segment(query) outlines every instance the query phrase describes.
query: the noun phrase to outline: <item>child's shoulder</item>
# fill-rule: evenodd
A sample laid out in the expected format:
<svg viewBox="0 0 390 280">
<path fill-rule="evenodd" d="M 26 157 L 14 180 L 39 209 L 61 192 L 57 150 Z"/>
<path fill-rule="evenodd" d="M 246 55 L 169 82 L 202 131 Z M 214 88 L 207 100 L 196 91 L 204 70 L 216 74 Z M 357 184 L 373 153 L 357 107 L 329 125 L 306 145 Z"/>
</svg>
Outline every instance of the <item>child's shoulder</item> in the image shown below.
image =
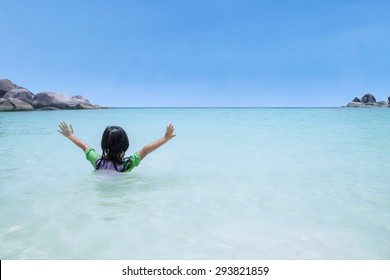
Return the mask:
<svg viewBox="0 0 390 280">
<path fill-rule="evenodd" d="M 129 171 L 135 167 L 139 165 L 140 161 L 141 161 L 140 156 L 138 152 L 137 152 L 132 155 L 128 157 L 124 158 L 123 170 L 128 171 Z"/>
</svg>

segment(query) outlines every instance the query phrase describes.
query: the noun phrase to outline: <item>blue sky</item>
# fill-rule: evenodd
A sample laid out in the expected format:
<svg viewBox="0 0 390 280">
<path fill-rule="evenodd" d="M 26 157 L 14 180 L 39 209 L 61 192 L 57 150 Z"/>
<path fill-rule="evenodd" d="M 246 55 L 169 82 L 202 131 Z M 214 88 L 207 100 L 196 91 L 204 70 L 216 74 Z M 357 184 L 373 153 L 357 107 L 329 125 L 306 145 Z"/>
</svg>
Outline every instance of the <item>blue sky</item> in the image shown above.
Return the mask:
<svg viewBox="0 0 390 280">
<path fill-rule="evenodd" d="M 53 91 L 66 93 L 70 95 L 82 94 L 96 104 L 114 106 L 342 106 L 355 97 L 371 92 L 380 100 L 386 100 L 390 93 L 390 1 L 342 1 L 300 0 L 295 1 L 247 0 L 153 0 L 134 1 L 130 0 L 85 0 L 52 1 L 0 0 L 0 78 L 7 78 L 35 93 L 42 91 Z"/>
</svg>

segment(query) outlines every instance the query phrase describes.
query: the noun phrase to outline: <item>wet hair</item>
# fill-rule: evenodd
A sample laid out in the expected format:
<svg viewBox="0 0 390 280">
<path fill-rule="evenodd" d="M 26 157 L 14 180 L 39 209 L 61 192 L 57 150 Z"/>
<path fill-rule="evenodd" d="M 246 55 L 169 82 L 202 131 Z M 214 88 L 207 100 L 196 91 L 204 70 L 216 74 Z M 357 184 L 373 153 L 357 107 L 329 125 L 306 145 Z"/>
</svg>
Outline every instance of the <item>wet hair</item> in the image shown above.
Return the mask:
<svg viewBox="0 0 390 280">
<path fill-rule="evenodd" d="M 96 169 L 99 169 L 103 162 L 108 160 L 112 162 L 116 171 L 122 172 L 122 170 L 118 170 L 118 165 L 122 165 L 124 162 L 124 156 L 129 146 L 129 141 L 126 133 L 121 127 L 117 126 L 109 126 L 104 130 L 101 141 L 102 155 L 101 160 L 98 161 Z"/>
</svg>

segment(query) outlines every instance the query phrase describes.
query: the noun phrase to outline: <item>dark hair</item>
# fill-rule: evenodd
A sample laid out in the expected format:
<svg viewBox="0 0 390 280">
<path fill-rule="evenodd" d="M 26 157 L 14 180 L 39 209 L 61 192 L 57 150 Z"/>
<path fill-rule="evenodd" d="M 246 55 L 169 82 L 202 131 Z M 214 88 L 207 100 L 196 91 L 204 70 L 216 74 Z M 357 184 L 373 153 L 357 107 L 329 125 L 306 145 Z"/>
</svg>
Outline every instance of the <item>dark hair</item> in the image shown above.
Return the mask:
<svg viewBox="0 0 390 280">
<path fill-rule="evenodd" d="M 125 153 L 129 146 L 129 141 L 126 133 L 121 127 L 117 126 L 108 126 L 103 133 L 101 142 L 102 154 L 101 160 L 97 164 L 97 169 L 99 169 L 103 161 L 106 160 L 111 161 L 117 171 L 123 171 L 117 169 L 117 165 L 120 165 L 124 163 L 124 160 L 123 160 Z"/>
</svg>

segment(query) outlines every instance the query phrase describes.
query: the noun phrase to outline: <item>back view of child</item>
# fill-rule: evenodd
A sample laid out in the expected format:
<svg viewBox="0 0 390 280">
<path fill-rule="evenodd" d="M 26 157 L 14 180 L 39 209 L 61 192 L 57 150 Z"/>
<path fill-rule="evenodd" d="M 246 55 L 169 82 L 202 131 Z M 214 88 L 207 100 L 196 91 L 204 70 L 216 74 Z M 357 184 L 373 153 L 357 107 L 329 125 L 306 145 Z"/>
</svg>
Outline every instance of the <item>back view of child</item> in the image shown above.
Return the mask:
<svg viewBox="0 0 390 280">
<path fill-rule="evenodd" d="M 166 129 L 165 135 L 161 138 L 147 145 L 138 152 L 129 157 L 125 157 L 125 153 L 129 146 L 129 141 L 126 132 L 119 126 L 108 126 L 103 133 L 101 142 L 102 154 L 101 156 L 92 148 L 88 146 L 85 142 L 76 137 L 73 133 L 72 125 L 68 126 L 65 122 L 59 123 L 59 129 L 58 131 L 70 140 L 85 152 L 87 158 L 96 170 L 114 170 L 120 172 L 130 172 L 134 167 L 138 166 L 141 160 L 147 155 L 155 150 L 170 140 L 175 137 L 173 124 L 169 124 Z"/>
</svg>

